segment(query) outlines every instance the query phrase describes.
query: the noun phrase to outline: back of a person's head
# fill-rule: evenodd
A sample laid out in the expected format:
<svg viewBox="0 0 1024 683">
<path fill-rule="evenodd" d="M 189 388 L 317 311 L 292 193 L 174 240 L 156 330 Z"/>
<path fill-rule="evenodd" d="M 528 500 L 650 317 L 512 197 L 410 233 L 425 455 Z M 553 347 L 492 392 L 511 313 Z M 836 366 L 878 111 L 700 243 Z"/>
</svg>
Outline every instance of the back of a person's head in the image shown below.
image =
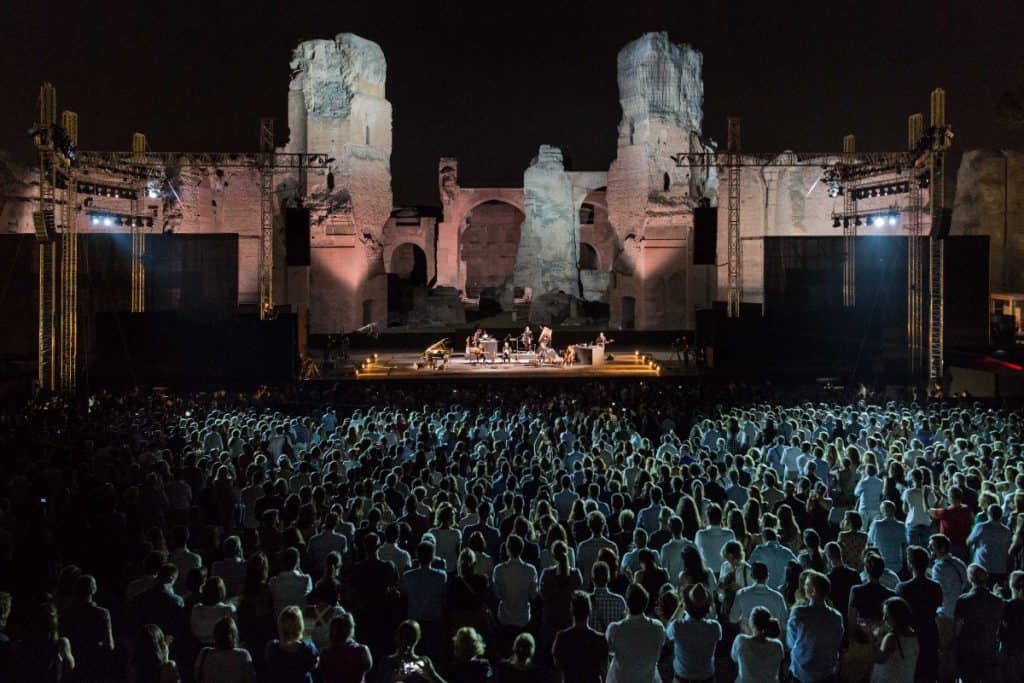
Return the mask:
<svg viewBox="0 0 1024 683">
<path fill-rule="evenodd" d="M 628 588 L 626 594 L 626 601 L 628 610 L 631 615 L 638 615 L 644 613 L 648 606 L 649 602 L 649 595 L 646 589 L 639 584 L 633 583 Z"/>
<path fill-rule="evenodd" d="M 485 652 L 485 645 L 482 637 L 473 627 L 462 627 L 457 630 L 452 639 L 454 657 L 456 661 L 468 661 L 474 658 L 483 656 Z"/>
<path fill-rule="evenodd" d="M 506 546 L 509 557 L 518 559 L 521 555 L 524 549 L 524 542 L 522 538 L 515 534 L 511 534 L 506 541 Z"/>
<path fill-rule="evenodd" d="M 215 623 L 213 632 L 215 647 L 219 649 L 232 649 L 238 646 L 238 631 L 236 623 L 233 617 L 229 616 L 225 616 Z"/>
<path fill-rule="evenodd" d="M 80 602 L 84 602 L 90 600 L 97 593 L 97 586 L 95 578 L 91 575 L 87 574 L 83 574 L 77 577 L 74 585 L 73 594 L 75 599 Z"/>
<path fill-rule="evenodd" d="M 778 620 L 772 617 L 771 613 L 764 606 L 755 606 L 751 613 L 750 622 L 756 635 L 762 635 L 769 638 L 778 638 L 781 633 L 781 626 Z"/>
<path fill-rule="evenodd" d="M 282 566 L 287 570 L 298 570 L 301 556 L 297 548 L 293 546 L 289 546 L 282 552 L 281 559 Z"/>
<path fill-rule="evenodd" d="M 602 587 L 607 586 L 610 576 L 610 569 L 608 564 L 603 561 L 596 561 L 592 567 L 591 572 L 592 580 L 595 586 Z"/>
<path fill-rule="evenodd" d="M 301 640 L 304 632 L 304 621 L 301 609 L 297 606 L 291 605 L 284 608 L 277 617 L 277 629 L 279 639 L 284 642 L 295 642 Z"/>
<path fill-rule="evenodd" d="M 588 528 L 593 535 L 597 536 L 601 534 L 605 525 L 605 519 L 603 514 L 598 511 L 593 511 L 588 514 L 587 523 Z"/>
<path fill-rule="evenodd" d="M 345 612 L 332 618 L 329 628 L 330 634 L 330 641 L 332 646 L 337 646 L 346 642 L 353 636 L 355 625 L 353 615 L 349 612 Z"/>
<path fill-rule="evenodd" d="M 209 606 L 215 605 L 224 601 L 226 597 L 226 590 L 225 585 L 222 579 L 218 577 L 212 577 L 207 579 L 202 585 L 200 593 L 200 599 L 203 604 Z"/>
<path fill-rule="evenodd" d="M 178 577 L 178 569 L 175 564 L 165 563 L 159 569 L 157 573 L 157 583 L 163 585 L 174 583 Z"/>
<path fill-rule="evenodd" d="M 908 565 L 915 571 L 920 574 L 926 572 L 930 563 L 930 557 L 928 551 L 921 547 L 916 545 L 911 545 L 906 549 Z"/>
<path fill-rule="evenodd" d="M 435 544 L 428 541 L 421 541 L 416 548 L 416 556 L 417 560 L 420 564 L 421 568 L 428 569 L 430 568 L 434 558 L 435 552 Z"/>
<path fill-rule="evenodd" d="M 586 621 L 591 613 L 591 600 L 589 595 L 585 591 L 577 590 L 572 593 L 570 604 L 573 618 L 580 621 Z"/>
<path fill-rule="evenodd" d="M 396 640 L 400 649 L 411 649 L 419 642 L 421 634 L 421 629 L 419 623 L 415 620 L 409 619 L 400 623 L 396 631 Z"/>
<path fill-rule="evenodd" d="M 766 563 L 757 561 L 751 563 L 751 574 L 755 581 L 759 583 L 764 583 L 768 580 L 769 574 L 769 569 Z"/>
<path fill-rule="evenodd" d="M 687 612 L 693 619 L 702 619 L 706 617 L 710 611 L 711 603 L 710 597 L 706 588 L 699 582 L 688 587 L 684 593 L 684 605 Z"/>
<path fill-rule="evenodd" d="M 715 526 L 721 525 L 723 515 L 722 508 L 714 502 L 708 506 L 707 513 L 707 517 L 710 525 Z"/>
<path fill-rule="evenodd" d="M 987 587 L 989 579 L 989 572 L 981 565 L 973 562 L 968 568 L 968 578 L 972 586 L 979 587 Z"/>
<path fill-rule="evenodd" d="M 868 553 L 864 561 L 864 566 L 866 574 L 873 579 L 879 579 L 884 574 L 885 568 L 884 559 L 877 553 L 872 552 Z"/>
<path fill-rule="evenodd" d="M 525 632 L 520 634 L 514 639 L 512 651 L 514 656 L 519 663 L 527 663 L 533 658 L 535 651 L 535 640 L 531 634 Z"/>
</svg>

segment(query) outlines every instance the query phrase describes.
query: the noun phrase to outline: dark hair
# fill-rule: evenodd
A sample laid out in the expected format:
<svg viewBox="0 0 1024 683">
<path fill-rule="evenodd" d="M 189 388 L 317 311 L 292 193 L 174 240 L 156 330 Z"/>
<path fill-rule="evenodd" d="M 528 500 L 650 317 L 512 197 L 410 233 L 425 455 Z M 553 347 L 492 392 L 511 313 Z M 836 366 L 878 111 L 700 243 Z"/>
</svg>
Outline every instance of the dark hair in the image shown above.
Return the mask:
<svg viewBox="0 0 1024 683">
<path fill-rule="evenodd" d="M 232 616 L 225 616 L 216 622 L 213 630 L 214 642 L 216 649 L 234 649 L 237 645 L 239 636 L 236 622 Z"/>
<path fill-rule="evenodd" d="M 633 583 L 628 588 L 626 594 L 626 601 L 629 612 L 633 615 L 643 614 L 647 608 L 649 601 L 649 594 L 645 588 L 639 584 Z"/>
<path fill-rule="evenodd" d="M 201 602 L 206 605 L 215 605 L 224 601 L 226 597 L 226 589 L 223 580 L 219 577 L 212 577 L 207 579 L 202 585 L 200 593 Z"/>
<path fill-rule="evenodd" d="M 571 611 L 574 619 L 585 621 L 589 616 L 591 612 L 591 600 L 589 594 L 580 590 L 575 590 L 571 597 Z"/>
</svg>

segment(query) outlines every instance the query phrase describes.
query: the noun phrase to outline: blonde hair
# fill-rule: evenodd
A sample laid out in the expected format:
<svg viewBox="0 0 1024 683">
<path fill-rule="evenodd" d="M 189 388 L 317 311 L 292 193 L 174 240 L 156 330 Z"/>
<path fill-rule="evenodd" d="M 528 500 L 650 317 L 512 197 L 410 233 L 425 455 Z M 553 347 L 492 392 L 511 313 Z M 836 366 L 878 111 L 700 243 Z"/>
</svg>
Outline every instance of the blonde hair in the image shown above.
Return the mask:
<svg viewBox="0 0 1024 683">
<path fill-rule="evenodd" d="M 455 659 L 467 660 L 484 655 L 485 647 L 483 639 L 479 633 L 472 627 L 462 627 L 454 634 L 453 640 Z"/>
<path fill-rule="evenodd" d="M 277 627 L 279 639 L 285 642 L 296 642 L 301 640 L 304 632 L 304 621 L 302 613 L 299 607 L 292 605 L 283 609 L 278 616 L 277 621 Z"/>
</svg>

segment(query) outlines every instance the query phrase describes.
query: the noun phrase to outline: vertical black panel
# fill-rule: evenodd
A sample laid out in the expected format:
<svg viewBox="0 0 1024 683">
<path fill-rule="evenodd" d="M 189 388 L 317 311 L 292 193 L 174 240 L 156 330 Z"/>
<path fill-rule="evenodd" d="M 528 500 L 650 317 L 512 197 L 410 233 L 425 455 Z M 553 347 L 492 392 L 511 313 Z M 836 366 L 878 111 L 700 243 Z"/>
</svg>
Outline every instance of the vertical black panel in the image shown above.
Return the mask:
<svg viewBox="0 0 1024 683">
<path fill-rule="evenodd" d="M 285 215 L 286 261 L 288 266 L 309 266 L 311 257 L 310 252 L 310 214 L 308 209 L 302 208 L 286 208 Z"/>
<path fill-rule="evenodd" d="M 716 261 L 717 241 L 717 208 L 711 207 L 699 207 L 694 210 L 694 234 L 693 257 L 694 265 L 715 265 Z"/>
</svg>

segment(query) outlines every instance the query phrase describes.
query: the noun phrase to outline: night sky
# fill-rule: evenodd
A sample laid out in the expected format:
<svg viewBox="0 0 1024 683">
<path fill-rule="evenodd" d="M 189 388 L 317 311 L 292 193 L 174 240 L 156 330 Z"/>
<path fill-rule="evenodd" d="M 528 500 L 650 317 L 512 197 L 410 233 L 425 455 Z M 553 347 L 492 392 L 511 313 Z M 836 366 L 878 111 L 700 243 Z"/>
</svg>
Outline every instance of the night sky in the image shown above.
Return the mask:
<svg viewBox="0 0 1024 683">
<path fill-rule="evenodd" d="M 25 133 L 35 120 L 38 85 L 47 79 L 57 86 L 58 108 L 78 111 L 83 149 L 129 149 L 132 131 L 146 132 L 153 150 L 255 151 L 259 116 L 276 117 L 279 145 L 287 139 L 286 100 L 290 51 L 299 40 L 352 32 L 381 44 L 388 62 L 387 96 L 394 108 L 393 186 L 396 204 L 437 205 L 437 157 L 457 155 L 462 185 L 521 185 L 523 171 L 541 143 L 562 146 L 573 170 L 604 170 L 614 157 L 619 110 L 616 80 L 616 52 L 646 31 L 668 31 L 671 41 L 690 43 L 704 54 L 705 134 L 724 141 L 726 115 L 742 116 L 744 149 L 754 150 L 838 151 L 844 133 L 857 133 L 859 150 L 903 149 L 907 114 L 927 110 L 930 89 L 945 86 L 957 152 L 974 147 L 1022 145 L 1024 130 L 1008 130 L 996 121 L 993 108 L 1001 92 L 1024 80 L 1024 13 L 1020 3 L 1000 0 L 915 2 L 690 2 L 622 2 L 618 13 L 607 10 L 608 2 L 383 2 L 379 0 L 260 2 L 14 2 L 0 6 L 0 60 L 4 100 L 0 108 L 0 147 L 21 162 L 32 161 L 34 151 Z"/>
</svg>

